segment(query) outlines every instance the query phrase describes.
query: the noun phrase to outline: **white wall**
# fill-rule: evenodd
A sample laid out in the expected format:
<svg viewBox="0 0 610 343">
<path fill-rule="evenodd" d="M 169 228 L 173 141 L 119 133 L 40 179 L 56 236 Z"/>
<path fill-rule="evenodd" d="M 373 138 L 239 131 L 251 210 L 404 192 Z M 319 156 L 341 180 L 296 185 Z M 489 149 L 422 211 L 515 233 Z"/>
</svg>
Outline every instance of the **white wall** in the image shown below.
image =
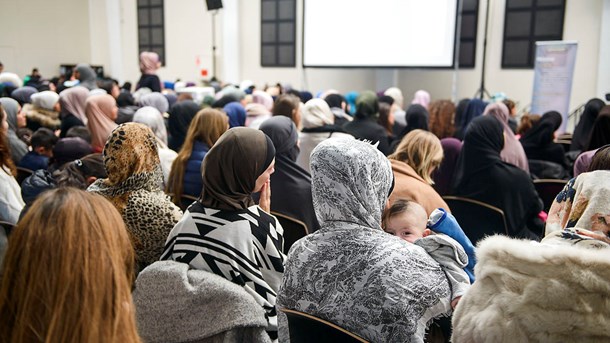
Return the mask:
<svg viewBox="0 0 610 343">
<path fill-rule="evenodd" d="M 15 72 L 22 77 L 30 73 L 33 67 L 38 67 L 43 76 L 48 77 L 59 75 L 59 65 L 63 63 L 76 63 L 88 61 L 90 58 L 88 1 L 78 0 L 47 1 L 41 0 L 18 1 L 14 0 L 0 0 L 0 59 L 5 67 L 5 71 Z"/>
<path fill-rule="evenodd" d="M 604 0 L 602 23 L 600 26 L 600 34 L 599 43 L 600 51 L 599 55 L 597 77 L 598 75 L 597 92 L 598 97 L 605 99 L 604 97 L 606 93 L 610 93 L 610 20 L 610 0 Z"/>
</svg>

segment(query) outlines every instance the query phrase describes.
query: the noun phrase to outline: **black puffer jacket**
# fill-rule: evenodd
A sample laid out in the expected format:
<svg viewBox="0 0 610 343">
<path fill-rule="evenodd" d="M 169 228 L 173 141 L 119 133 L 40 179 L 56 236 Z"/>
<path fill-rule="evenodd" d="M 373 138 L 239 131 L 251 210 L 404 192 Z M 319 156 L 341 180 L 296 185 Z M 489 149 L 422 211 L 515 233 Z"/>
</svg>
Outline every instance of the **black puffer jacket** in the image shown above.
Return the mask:
<svg viewBox="0 0 610 343">
<path fill-rule="evenodd" d="M 36 199 L 39 195 L 45 191 L 56 188 L 56 183 L 51 174 L 46 170 L 41 169 L 33 172 L 33 174 L 25 179 L 21 185 L 21 194 L 23 199 L 26 204 L 22 211 L 20 215 L 20 219 L 23 217 L 31 205 Z"/>
</svg>

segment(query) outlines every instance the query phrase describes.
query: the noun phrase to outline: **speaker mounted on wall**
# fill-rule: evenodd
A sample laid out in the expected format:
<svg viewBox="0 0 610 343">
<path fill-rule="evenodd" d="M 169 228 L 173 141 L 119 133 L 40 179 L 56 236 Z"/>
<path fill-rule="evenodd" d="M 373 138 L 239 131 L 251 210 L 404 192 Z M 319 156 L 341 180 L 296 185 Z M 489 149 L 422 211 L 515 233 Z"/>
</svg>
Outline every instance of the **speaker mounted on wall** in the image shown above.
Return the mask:
<svg viewBox="0 0 610 343">
<path fill-rule="evenodd" d="M 206 0 L 207 7 L 208 11 L 216 10 L 224 8 L 223 7 L 222 0 Z"/>
</svg>

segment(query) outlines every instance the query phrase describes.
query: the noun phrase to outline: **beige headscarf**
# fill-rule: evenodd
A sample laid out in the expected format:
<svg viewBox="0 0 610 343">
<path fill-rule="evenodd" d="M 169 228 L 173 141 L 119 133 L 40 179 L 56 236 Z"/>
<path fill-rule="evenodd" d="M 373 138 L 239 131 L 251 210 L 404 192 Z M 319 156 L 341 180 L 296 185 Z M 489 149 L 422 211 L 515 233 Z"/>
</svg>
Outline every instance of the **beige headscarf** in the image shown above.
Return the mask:
<svg viewBox="0 0 610 343">
<path fill-rule="evenodd" d="M 87 125 L 91 134 L 92 144 L 95 150 L 100 151 L 105 144 L 112 130 L 118 126 L 114 121 L 116 118 L 116 112 L 114 111 L 117 105 L 115 99 L 110 95 L 106 94 L 91 96 L 86 100 L 85 111 L 88 120 Z"/>
<path fill-rule="evenodd" d="M 86 101 L 89 94 L 89 90 L 82 86 L 76 86 L 63 90 L 59 95 L 59 100 L 61 107 L 61 114 L 62 118 L 69 114 L 73 115 L 83 122 L 86 126 L 88 121 L 85 113 Z"/>
<path fill-rule="evenodd" d="M 303 128 L 313 128 L 320 127 L 326 125 L 330 125 L 334 124 L 334 115 L 330 109 L 327 103 L 323 99 L 316 98 L 308 101 L 304 106 L 302 110 L 302 120 Z"/>
<path fill-rule="evenodd" d="M 242 127 L 235 127 L 225 132 L 207 153 L 202 164 L 203 188 L 201 198 L 201 202 L 205 207 L 224 210 L 230 210 L 245 209 L 254 205 L 251 195 L 255 187 L 256 179 L 268 168 L 275 156 L 275 149 L 271 140 L 261 131 L 255 129 Z"/>
</svg>

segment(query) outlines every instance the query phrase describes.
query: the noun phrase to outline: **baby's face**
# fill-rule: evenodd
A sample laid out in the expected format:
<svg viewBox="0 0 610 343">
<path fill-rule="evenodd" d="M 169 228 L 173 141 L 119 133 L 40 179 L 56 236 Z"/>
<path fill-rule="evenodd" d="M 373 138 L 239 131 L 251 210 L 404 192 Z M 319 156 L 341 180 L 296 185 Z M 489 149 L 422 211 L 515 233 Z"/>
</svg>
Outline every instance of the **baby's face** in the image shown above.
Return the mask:
<svg viewBox="0 0 610 343">
<path fill-rule="evenodd" d="M 420 210 L 413 207 L 408 210 L 392 217 L 387 220 L 386 224 L 385 231 L 398 237 L 412 243 L 416 240 L 425 236 L 427 219 L 426 214 L 423 208 Z"/>
</svg>

